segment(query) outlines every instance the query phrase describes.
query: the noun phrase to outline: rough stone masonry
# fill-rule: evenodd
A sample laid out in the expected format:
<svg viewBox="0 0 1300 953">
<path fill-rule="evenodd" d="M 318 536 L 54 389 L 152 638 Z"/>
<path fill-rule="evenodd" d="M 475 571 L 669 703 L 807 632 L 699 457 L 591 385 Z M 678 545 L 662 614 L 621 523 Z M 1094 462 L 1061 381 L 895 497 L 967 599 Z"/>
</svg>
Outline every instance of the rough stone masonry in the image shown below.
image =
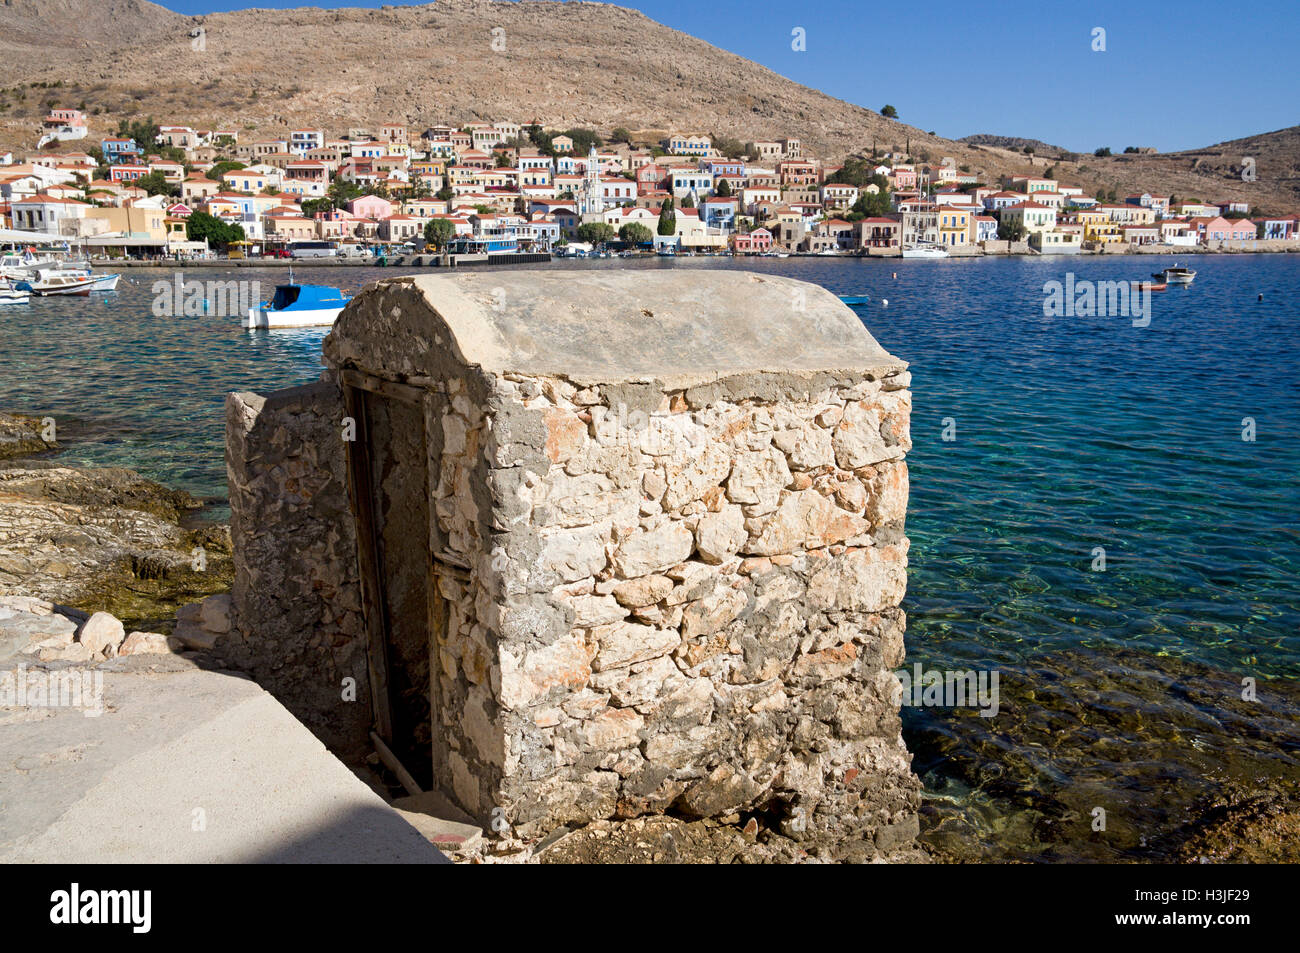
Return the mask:
<svg viewBox="0 0 1300 953">
<path fill-rule="evenodd" d="M 357 297 L 325 340 L 322 382 L 266 397 L 233 393 L 228 404 L 230 492 L 236 572 L 228 649 L 328 743 L 344 752 L 364 748 L 373 717 L 376 674 L 366 655 L 379 618 L 387 661 L 379 687 L 408 726 L 419 768 L 490 831 L 526 838 L 590 820 L 662 813 L 708 818 L 752 811 L 793 838 L 820 841 L 852 838 L 883 858 L 912 844 L 920 792 L 900 731 L 895 670 L 903 664 L 910 393 L 907 366 L 881 348 L 852 311 L 818 285 L 743 272 L 675 269 L 670 272 L 514 272 L 425 276 L 381 281 Z M 348 453 L 366 462 L 375 527 L 358 522 L 358 469 L 349 480 Z M 366 609 L 366 572 L 376 573 L 377 606 Z M 377 557 L 368 571 L 362 542 L 370 531 Z M 353 700 L 339 690 L 347 678 L 362 687 Z"/>
</svg>

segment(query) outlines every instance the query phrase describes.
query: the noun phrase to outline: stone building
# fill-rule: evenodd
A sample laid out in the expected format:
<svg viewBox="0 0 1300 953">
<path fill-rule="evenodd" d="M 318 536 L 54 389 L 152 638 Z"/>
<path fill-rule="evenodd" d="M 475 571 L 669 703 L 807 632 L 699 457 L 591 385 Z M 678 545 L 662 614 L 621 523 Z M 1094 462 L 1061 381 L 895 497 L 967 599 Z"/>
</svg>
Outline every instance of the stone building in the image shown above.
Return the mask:
<svg viewBox="0 0 1300 953">
<path fill-rule="evenodd" d="M 230 395 L 228 463 L 237 574 L 227 652 L 343 755 L 363 751 L 371 728 L 386 740 L 422 786 L 437 786 L 492 831 L 530 839 L 566 824 L 660 812 L 707 818 L 753 810 L 794 838 L 853 838 L 875 857 L 907 848 L 915 836 L 919 788 L 901 737 L 894 670 L 903 664 L 909 375 L 837 298 L 816 285 L 736 270 L 667 273 L 522 271 L 400 278 L 378 282 L 353 300 L 324 343 L 325 372 L 318 384 L 267 395 Z"/>
</svg>

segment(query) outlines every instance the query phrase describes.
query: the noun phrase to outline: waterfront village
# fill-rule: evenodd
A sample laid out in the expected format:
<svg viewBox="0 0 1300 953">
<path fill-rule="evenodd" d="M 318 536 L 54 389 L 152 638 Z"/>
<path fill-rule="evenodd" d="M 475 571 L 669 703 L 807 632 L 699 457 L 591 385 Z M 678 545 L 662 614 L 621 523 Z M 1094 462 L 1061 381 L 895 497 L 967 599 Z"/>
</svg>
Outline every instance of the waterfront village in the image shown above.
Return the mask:
<svg viewBox="0 0 1300 953">
<path fill-rule="evenodd" d="M 1152 194 L 1093 195 L 1053 177 L 1011 176 L 989 183 L 968 167 L 900 151 L 876 152 L 829 163 L 806 153 L 797 137 L 747 143 L 702 135 L 673 135 L 653 146 L 633 145 L 628 131 L 616 128 L 606 138 L 587 128 L 557 132 L 505 121 L 434 126 L 417 132 L 396 121 L 330 138 L 323 129 L 293 129 L 286 138 L 248 140 L 236 130 L 132 122 L 76 152 L 78 141 L 93 142 L 82 110 L 53 109 L 35 154 L 24 159 L 0 154 L 0 227 L 58 237 L 99 257 L 172 258 L 281 256 L 303 252 L 386 254 L 424 250 L 474 255 L 631 253 L 769 255 L 801 254 L 898 256 L 911 249 L 958 255 L 995 251 L 1059 254 L 1149 247 L 1239 249 L 1262 238 L 1300 244 L 1300 216 L 1250 218 L 1246 203 Z"/>
</svg>

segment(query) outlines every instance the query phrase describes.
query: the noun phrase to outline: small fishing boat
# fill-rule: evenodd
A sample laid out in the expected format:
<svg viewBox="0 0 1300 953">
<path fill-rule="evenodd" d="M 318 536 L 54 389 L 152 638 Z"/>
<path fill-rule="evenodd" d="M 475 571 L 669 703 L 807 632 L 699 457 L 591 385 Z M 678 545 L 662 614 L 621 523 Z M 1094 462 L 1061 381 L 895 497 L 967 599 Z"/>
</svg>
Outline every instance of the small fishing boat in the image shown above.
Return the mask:
<svg viewBox="0 0 1300 953">
<path fill-rule="evenodd" d="M 20 290 L 24 290 L 39 296 L 88 296 L 98 281 L 98 277 L 88 273 L 70 271 L 62 269 L 42 269 L 37 270 L 31 278 L 17 282 L 16 287 Z"/>
<path fill-rule="evenodd" d="M 868 295 L 838 295 L 839 299 L 844 303 L 850 305 L 865 305 L 869 303 L 870 299 Z"/>
<path fill-rule="evenodd" d="M 1177 265 L 1152 274 L 1157 281 L 1163 281 L 1167 284 L 1178 285 L 1191 285 L 1196 275 L 1196 271 L 1188 268 Z"/>
<path fill-rule="evenodd" d="M 1130 283 L 1134 291 L 1139 291 L 1162 292 L 1167 290 L 1167 283 L 1161 282 L 1135 280 Z"/>
<path fill-rule="evenodd" d="M 23 304 L 28 303 L 30 296 L 29 291 L 19 289 L 9 282 L 0 282 L 0 305 L 19 304 Z"/>
<path fill-rule="evenodd" d="M 332 325 L 351 298 L 337 287 L 291 283 L 277 286 L 272 300 L 250 309 L 245 325 L 248 328 L 288 328 Z"/>
</svg>

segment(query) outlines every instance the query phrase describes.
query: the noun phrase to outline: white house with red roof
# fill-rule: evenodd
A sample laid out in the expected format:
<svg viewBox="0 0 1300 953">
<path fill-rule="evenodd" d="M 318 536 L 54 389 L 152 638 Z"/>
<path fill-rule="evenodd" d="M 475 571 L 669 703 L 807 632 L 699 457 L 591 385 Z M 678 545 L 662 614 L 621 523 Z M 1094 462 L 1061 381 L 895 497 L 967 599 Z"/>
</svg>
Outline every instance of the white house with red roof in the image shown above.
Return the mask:
<svg viewBox="0 0 1300 953">
<path fill-rule="evenodd" d="M 85 217 L 88 211 L 94 207 L 88 203 L 73 199 L 56 197 L 42 193 L 11 203 L 10 212 L 15 229 L 39 232 L 55 235 L 71 235 L 76 233 L 74 222 Z"/>
</svg>

